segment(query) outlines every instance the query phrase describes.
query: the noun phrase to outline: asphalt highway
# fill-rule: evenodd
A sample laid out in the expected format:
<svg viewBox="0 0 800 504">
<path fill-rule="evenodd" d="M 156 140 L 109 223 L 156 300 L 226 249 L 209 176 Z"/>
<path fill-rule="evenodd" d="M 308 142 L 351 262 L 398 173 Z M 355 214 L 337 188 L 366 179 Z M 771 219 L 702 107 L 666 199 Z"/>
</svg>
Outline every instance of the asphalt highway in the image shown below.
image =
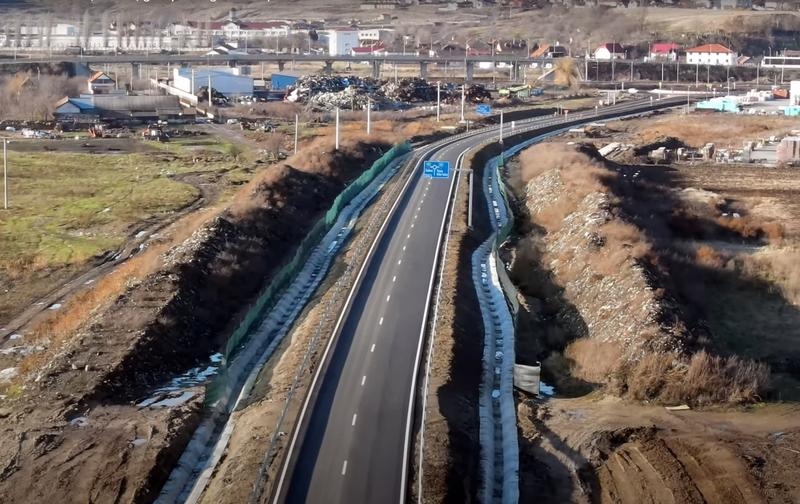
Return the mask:
<svg viewBox="0 0 800 504">
<path fill-rule="evenodd" d="M 498 130 L 482 130 L 432 149 L 428 159 L 450 162 L 450 179 L 427 179 L 417 169 L 378 241 L 341 323 L 339 333 L 319 382 L 296 441 L 290 444 L 288 461 L 273 499 L 277 502 L 320 504 L 351 503 L 397 503 L 404 496 L 409 417 L 414 403 L 410 399 L 429 301 L 430 291 L 437 264 L 437 254 L 457 165 L 461 154 L 473 147 L 498 137 Z M 516 133 L 538 126 L 552 125 L 554 118 L 544 117 L 518 124 Z M 633 112 L 643 101 L 636 105 L 619 105 L 612 109 L 620 114 Z"/>
</svg>

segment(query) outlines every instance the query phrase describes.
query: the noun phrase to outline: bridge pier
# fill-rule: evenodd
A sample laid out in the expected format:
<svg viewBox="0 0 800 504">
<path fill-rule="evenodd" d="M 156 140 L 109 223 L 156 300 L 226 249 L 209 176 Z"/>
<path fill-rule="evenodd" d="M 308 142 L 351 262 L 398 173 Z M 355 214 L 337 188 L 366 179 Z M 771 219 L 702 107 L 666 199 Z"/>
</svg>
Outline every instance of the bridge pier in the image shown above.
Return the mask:
<svg viewBox="0 0 800 504">
<path fill-rule="evenodd" d="M 382 62 L 380 61 L 372 61 L 372 77 L 376 79 L 380 79 Z"/>
<path fill-rule="evenodd" d="M 468 61 L 466 62 L 465 77 L 466 82 L 472 82 L 474 78 L 474 62 Z"/>
<path fill-rule="evenodd" d="M 421 61 L 419 65 L 420 65 L 420 77 L 424 79 L 428 77 L 428 62 L 424 61 Z"/>
<path fill-rule="evenodd" d="M 278 61 L 278 69 L 280 72 L 284 71 L 285 67 L 285 61 Z"/>
<path fill-rule="evenodd" d="M 332 75 L 333 69 L 332 71 L 333 62 L 329 60 L 325 61 L 324 72 L 325 75 L 330 76 Z"/>
<path fill-rule="evenodd" d="M 521 73 L 520 71 L 522 66 L 519 62 L 513 62 L 512 65 L 512 80 L 517 83 L 520 79 Z"/>
</svg>

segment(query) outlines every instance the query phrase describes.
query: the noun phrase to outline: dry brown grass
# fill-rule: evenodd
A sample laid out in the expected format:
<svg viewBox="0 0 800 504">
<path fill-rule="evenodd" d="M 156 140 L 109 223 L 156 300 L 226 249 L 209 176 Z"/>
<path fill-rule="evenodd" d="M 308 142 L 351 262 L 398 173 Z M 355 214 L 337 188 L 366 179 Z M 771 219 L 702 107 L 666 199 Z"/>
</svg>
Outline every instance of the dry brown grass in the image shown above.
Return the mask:
<svg viewBox="0 0 800 504">
<path fill-rule="evenodd" d="M 708 245 L 701 245 L 695 252 L 695 261 L 702 266 L 719 269 L 725 266 L 728 259 L 727 256 Z"/>
<path fill-rule="evenodd" d="M 800 250 L 796 247 L 767 250 L 758 254 L 741 256 L 737 262 L 741 264 L 743 274 L 755 278 L 762 279 L 776 286 L 788 301 L 796 306 L 800 306 Z"/>
<path fill-rule="evenodd" d="M 549 232 L 554 232 L 560 228 L 565 217 L 575 211 L 580 201 L 587 195 L 593 192 L 609 192 L 608 187 L 600 180 L 613 177 L 613 173 L 609 171 L 572 146 L 556 143 L 545 143 L 536 145 L 522 152 L 520 156 L 520 176 L 522 183 L 526 185 L 541 175 L 553 170 L 557 171 L 564 188 L 560 193 L 558 200 L 551 202 L 532 218 L 535 223 L 542 226 Z"/>
<path fill-rule="evenodd" d="M 702 350 L 686 358 L 674 353 L 648 353 L 641 360 L 619 370 L 625 375 L 624 381 L 629 395 L 637 400 L 650 400 L 655 399 L 668 404 L 687 403 L 693 405 L 706 405 L 723 403 L 732 404 L 750 403 L 759 400 L 769 382 L 769 369 L 767 365 L 733 356 L 728 357 L 714 356 Z"/>
<path fill-rule="evenodd" d="M 600 227 L 600 231 L 605 240 L 605 245 L 597 253 L 590 256 L 591 265 L 597 273 L 607 276 L 618 274 L 625 263 L 631 260 L 638 260 L 643 258 L 652 250 L 641 230 L 635 226 L 617 218 L 607 222 Z"/>
<path fill-rule="evenodd" d="M 699 148 L 708 143 L 714 143 L 719 147 L 741 147 L 744 140 L 754 140 L 775 135 L 783 135 L 797 128 L 797 122 L 791 118 L 780 116 L 744 116 L 726 115 L 724 120 L 701 119 L 695 114 L 690 116 L 680 115 L 670 115 L 655 119 L 650 119 L 637 125 L 635 136 L 638 144 L 642 145 L 655 142 L 666 137 L 674 137 L 693 147 Z"/>
<path fill-rule="evenodd" d="M 608 379 L 619 365 L 623 356 L 620 344 L 613 342 L 606 342 L 588 338 L 581 338 L 570 343 L 563 353 L 572 363 L 573 369 L 571 370 L 573 374 L 591 382 L 602 383 Z"/>
</svg>

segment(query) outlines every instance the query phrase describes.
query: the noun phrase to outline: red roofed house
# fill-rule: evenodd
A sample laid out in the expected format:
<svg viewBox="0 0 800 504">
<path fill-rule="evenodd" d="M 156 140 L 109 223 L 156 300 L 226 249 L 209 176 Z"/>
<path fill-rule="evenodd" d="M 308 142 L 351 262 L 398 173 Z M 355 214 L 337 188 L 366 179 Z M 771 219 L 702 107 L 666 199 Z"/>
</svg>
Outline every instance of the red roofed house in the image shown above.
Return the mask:
<svg viewBox="0 0 800 504">
<path fill-rule="evenodd" d="M 383 44 L 376 44 L 371 46 L 357 47 L 352 47 L 350 50 L 350 56 L 382 56 L 386 54 L 386 49 Z"/>
<path fill-rule="evenodd" d="M 709 65 L 724 65 L 728 66 L 736 64 L 737 58 L 737 54 L 730 49 L 720 44 L 707 44 L 686 50 L 686 60 L 688 64 Z"/>
<path fill-rule="evenodd" d="M 623 46 L 617 43 L 608 43 L 600 45 L 595 51 L 594 54 L 595 59 L 600 60 L 625 59 L 626 55 L 626 52 Z"/>
<path fill-rule="evenodd" d="M 649 60 L 654 61 L 664 61 L 662 60 L 676 61 L 680 47 L 677 43 L 655 43 L 651 45 L 649 53 Z"/>
</svg>

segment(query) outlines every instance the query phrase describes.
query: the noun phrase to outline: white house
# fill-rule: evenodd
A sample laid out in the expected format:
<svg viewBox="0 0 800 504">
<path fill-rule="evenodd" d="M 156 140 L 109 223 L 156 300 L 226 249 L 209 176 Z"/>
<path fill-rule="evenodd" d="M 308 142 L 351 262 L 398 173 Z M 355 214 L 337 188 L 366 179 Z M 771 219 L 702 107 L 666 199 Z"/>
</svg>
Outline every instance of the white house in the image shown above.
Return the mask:
<svg viewBox="0 0 800 504">
<path fill-rule="evenodd" d="M 103 94 L 111 94 L 117 91 L 117 86 L 116 81 L 103 71 L 96 71 L 88 80 L 88 94 L 92 94 L 96 95 Z"/>
<path fill-rule="evenodd" d="M 617 43 L 606 43 L 598 46 L 594 53 L 594 58 L 598 60 L 624 59 L 626 55 L 623 46 Z"/>
<path fill-rule="evenodd" d="M 737 58 L 737 54 L 730 49 L 720 44 L 707 44 L 686 50 L 686 61 L 688 64 L 711 65 L 724 65 L 728 66 L 736 64 Z"/>
<path fill-rule="evenodd" d="M 330 30 L 328 34 L 329 46 L 329 55 L 336 56 L 349 55 L 352 49 L 360 46 L 358 30 L 344 29 Z"/>
</svg>

